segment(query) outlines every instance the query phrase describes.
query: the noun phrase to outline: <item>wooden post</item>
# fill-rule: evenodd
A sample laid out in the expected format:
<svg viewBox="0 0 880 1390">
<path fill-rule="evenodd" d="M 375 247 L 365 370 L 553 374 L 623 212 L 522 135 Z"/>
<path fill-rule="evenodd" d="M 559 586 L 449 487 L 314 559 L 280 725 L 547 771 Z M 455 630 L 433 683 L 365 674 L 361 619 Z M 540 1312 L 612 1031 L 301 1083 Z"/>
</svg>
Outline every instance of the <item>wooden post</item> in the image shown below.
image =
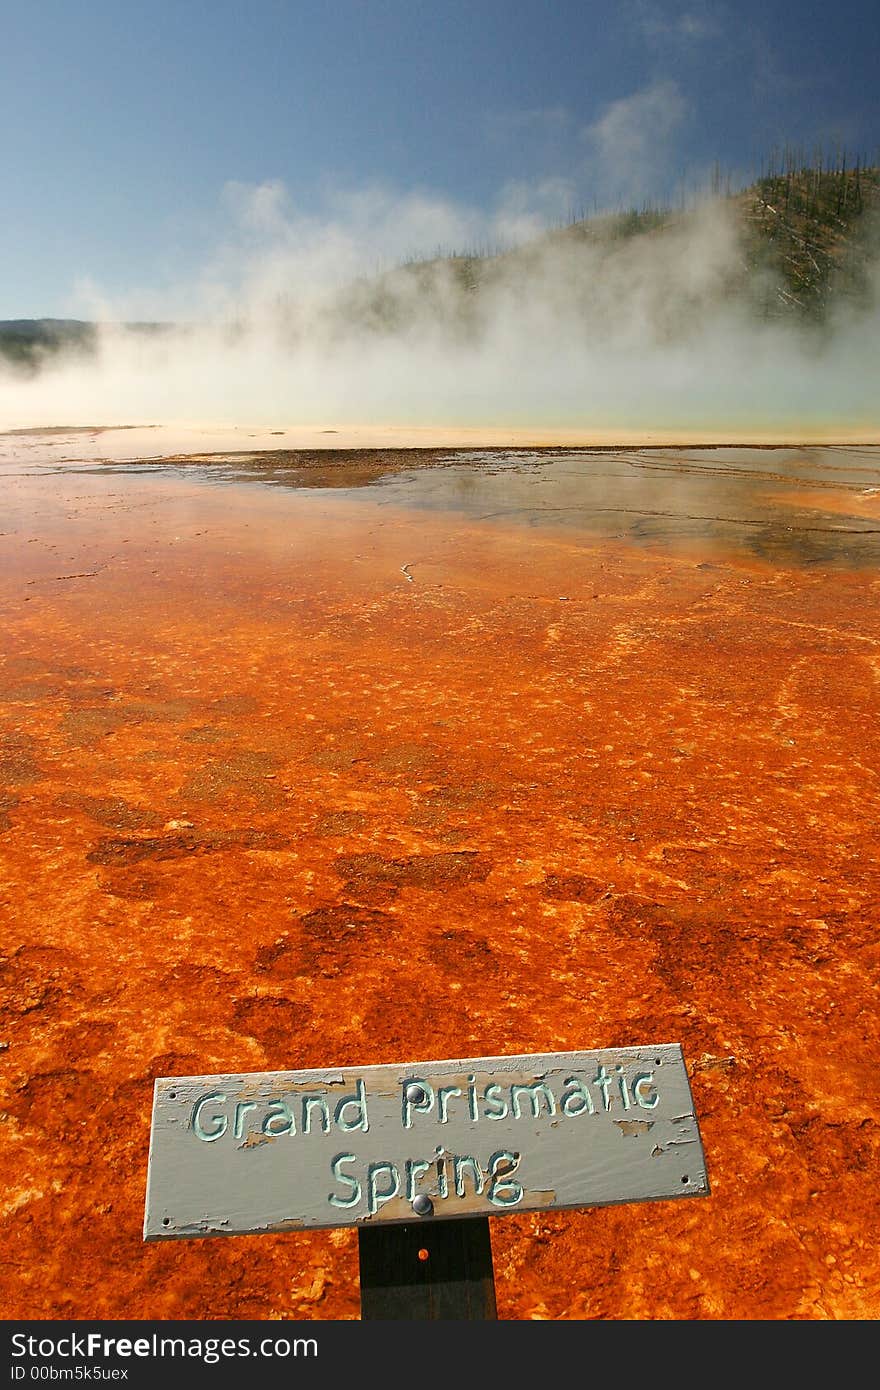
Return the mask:
<svg viewBox="0 0 880 1390">
<path fill-rule="evenodd" d="M 495 1320 L 496 1304 L 489 1221 L 486 1216 L 414 1223 L 365 1225 L 359 1226 L 359 1253 L 361 1313 L 362 1320 Z"/>
</svg>

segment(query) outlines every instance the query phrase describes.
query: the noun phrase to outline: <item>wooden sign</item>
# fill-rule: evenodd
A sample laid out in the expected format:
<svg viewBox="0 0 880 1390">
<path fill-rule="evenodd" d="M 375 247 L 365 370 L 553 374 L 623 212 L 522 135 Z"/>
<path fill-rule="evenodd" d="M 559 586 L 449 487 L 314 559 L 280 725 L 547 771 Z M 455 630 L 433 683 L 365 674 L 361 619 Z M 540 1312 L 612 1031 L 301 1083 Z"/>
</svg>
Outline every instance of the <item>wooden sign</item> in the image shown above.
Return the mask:
<svg viewBox="0 0 880 1390">
<path fill-rule="evenodd" d="M 322 1070 L 157 1079 L 155 1083 L 143 1239 L 253 1234 L 307 1228 L 413 1222 L 707 1195 L 709 1191 L 704 1154 L 683 1056 L 678 1043 L 610 1050 L 449 1060 Z"/>
</svg>

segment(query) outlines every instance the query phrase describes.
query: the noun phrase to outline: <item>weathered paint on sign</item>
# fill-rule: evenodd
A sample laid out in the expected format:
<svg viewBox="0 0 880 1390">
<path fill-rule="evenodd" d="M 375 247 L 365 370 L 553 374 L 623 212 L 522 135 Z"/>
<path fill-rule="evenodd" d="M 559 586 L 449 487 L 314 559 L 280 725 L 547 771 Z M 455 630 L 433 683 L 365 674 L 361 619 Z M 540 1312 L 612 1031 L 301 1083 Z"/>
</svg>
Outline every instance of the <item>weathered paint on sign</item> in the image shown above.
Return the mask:
<svg viewBox="0 0 880 1390">
<path fill-rule="evenodd" d="M 610 1050 L 420 1062 L 359 1068 L 157 1079 L 155 1083 L 144 1230 L 144 1239 L 225 1235 L 481 1215 L 707 1195 L 709 1190 L 704 1154 L 681 1048 L 677 1043 Z"/>
</svg>

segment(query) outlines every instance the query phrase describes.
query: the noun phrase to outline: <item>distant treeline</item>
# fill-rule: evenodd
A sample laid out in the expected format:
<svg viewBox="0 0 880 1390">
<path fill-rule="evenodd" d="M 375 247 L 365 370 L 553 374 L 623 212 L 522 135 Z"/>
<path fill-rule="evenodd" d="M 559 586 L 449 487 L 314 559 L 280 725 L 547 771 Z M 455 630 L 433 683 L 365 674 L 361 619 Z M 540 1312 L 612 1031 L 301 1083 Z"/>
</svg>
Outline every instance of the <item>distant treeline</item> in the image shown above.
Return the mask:
<svg viewBox="0 0 880 1390">
<path fill-rule="evenodd" d="M 46 356 L 52 356 L 63 349 L 86 354 L 94 350 L 97 336 L 95 326 L 89 322 L 48 318 L 42 319 L 0 320 L 0 353 L 12 364 L 27 369 L 38 365 Z"/>
<path fill-rule="evenodd" d="M 99 325 L 93 322 L 70 319 L 41 318 L 32 319 L 0 320 L 0 359 L 27 374 L 31 374 L 60 353 L 87 358 L 95 354 L 98 343 Z M 147 334 L 154 334 L 168 330 L 171 325 L 145 322 L 124 325 L 130 330 Z"/>
</svg>

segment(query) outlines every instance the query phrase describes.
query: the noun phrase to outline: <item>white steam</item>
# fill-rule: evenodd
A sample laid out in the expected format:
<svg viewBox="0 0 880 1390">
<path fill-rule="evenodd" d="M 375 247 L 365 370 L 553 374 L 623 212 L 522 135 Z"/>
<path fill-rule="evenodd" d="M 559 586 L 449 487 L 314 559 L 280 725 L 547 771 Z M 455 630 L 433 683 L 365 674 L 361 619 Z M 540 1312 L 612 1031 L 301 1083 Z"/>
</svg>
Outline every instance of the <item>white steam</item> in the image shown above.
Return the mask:
<svg viewBox="0 0 880 1390">
<path fill-rule="evenodd" d="M 549 219 L 564 220 L 567 186 L 551 182 L 535 190 L 511 187 L 491 218 L 423 192 L 402 198 L 374 188 L 336 196 L 327 216 L 319 220 L 296 212 L 279 183 L 226 190 L 234 232 L 195 284 L 109 303 L 94 287 L 82 287 L 81 317 L 102 322 L 95 357 L 64 353 L 31 376 L 0 367 L 0 429 L 127 423 L 249 425 L 270 429 L 383 425 L 574 429 L 588 438 L 616 431 L 622 440 L 648 430 L 715 433 L 783 430 L 805 440 L 836 424 L 867 433 L 880 427 L 875 375 L 880 343 L 876 263 L 858 307 L 837 312 L 829 332 L 810 332 L 756 313 L 754 275 L 745 274 L 741 228 L 727 203 L 711 200 L 638 236 L 581 236 L 564 229 L 533 242 Z M 620 102 L 591 133 L 593 141 L 628 145 L 629 168 L 651 151 L 632 147 L 647 121 Z M 645 95 L 661 138 L 678 119 L 674 92 L 660 87 Z M 170 326 L 146 334 L 118 324 L 158 320 Z M 443 258 L 469 250 L 503 253 L 470 260 Z M 405 264 L 417 255 L 434 261 Z"/>
</svg>

